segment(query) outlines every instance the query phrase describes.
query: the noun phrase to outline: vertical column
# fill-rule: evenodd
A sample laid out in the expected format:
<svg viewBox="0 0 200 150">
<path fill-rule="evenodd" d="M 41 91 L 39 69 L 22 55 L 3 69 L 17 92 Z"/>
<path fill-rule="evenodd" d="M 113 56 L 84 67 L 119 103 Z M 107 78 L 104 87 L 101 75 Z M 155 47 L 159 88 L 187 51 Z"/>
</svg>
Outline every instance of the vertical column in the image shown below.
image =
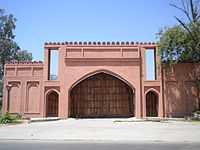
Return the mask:
<svg viewBox="0 0 200 150">
<path fill-rule="evenodd" d="M 49 78 L 49 61 L 50 55 L 49 57 L 50 51 L 50 49 L 45 47 L 44 50 L 44 56 L 43 71 L 43 81 L 42 86 L 43 84 L 41 92 L 42 94 L 41 105 L 42 107 L 40 109 L 41 112 L 43 117 L 45 117 L 46 113 L 46 104 L 45 89 L 45 80 L 46 82 Z"/>
<path fill-rule="evenodd" d="M 156 80 L 161 80 L 161 59 L 160 59 L 158 46 L 156 46 L 155 49 L 155 56 L 154 54 L 155 58 L 155 70 Z"/>
<path fill-rule="evenodd" d="M 3 96 L 2 107 L 3 113 L 6 113 L 7 109 L 7 105 L 8 101 L 7 103 L 8 97 L 8 91 L 6 87 L 7 83 L 7 80 L 5 75 L 4 73 L 3 84 Z"/>
<path fill-rule="evenodd" d="M 49 80 L 49 76 L 50 66 L 50 49 L 49 48 L 45 48 L 44 53 L 44 71 L 43 75 L 44 81 L 45 81 Z"/>
<path fill-rule="evenodd" d="M 45 101 L 46 97 L 45 99 L 45 92 L 43 78 L 40 78 L 40 108 L 39 106 L 40 115 L 41 117 L 45 117 L 45 113 L 46 109 L 44 108 L 46 108 Z"/>
<path fill-rule="evenodd" d="M 141 105 L 142 109 L 142 117 L 145 117 L 146 115 L 146 101 L 144 91 L 144 81 L 146 78 L 146 65 L 145 67 L 146 62 L 145 57 L 145 53 L 146 49 L 145 48 L 141 48 L 140 52 L 141 50 L 141 95 L 142 107 Z"/>
<path fill-rule="evenodd" d="M 160 87 L 159 102 L 159 112 L 158 116 L 160 117 L 164 117 L 164 103 L 163 88 L 162 75 L 161 60 L 159 55 L 159 51 L 158 46 L 155 46 L 155 66 L 156 80 L 160 81 Z"/>
<path fill-rule="evenodd" d="M 136 98 L 135 101 L 135 117 L 138 118 L 142 118 L 142 108 L 141 110 L 142 106 L 141 108 L 142 104 L 141 93 L 140 86 L 138 86 L 136 87 L 135 98 Z"/>
<path fill-rule="evenodd" d="M 143 79 L 144 73 L 143 68 L 144 70 L 143 65 L 144 61 L 143 57 L 143 53 L 144 49 L 141 47 L 139 47 L 139 48 L 140 64 L 138 65 L 140 65 L 139 68 L 140 69 L 139 80 L 135 86 L 136 90 L 135 97 L 136 95 L 136 102 L 135 100 L 136 104 L 135 106 L 136 112 L 136 118 L 142 118 L 143 116 L 143 90 L 144 92 L 143 85 Z"/>
<path fill-rule="evenodd" d="M 7 96 L 8 96 L 6 85 L 7 85 L 6 69 L 6 65 L 5 63 L 4 68 L 3 82 L 3 94 L 2 107 L 2 112 L 5 113 L 7 109 L 7 98 L 8 100 Z"/>
<path fill-rule="evenodd" d="M 60 48 L 59 46 L 58 53 L 59 51 L 58 57 L 59 55 L 58 62 L 59 66 L 58 67 L 58 78 L 60 82 L 60 87 L 59 104 L 59 117 L 66 118 L 68 118 L 68 94 L 67 83 L 65 81 L 65 62 L 66 48 L 65 46 L 61 46 Z"/>
<path fill-rule="evenodd" d="M 20 113 L 23 117 L 24 115 L 25 111 L 26 113 L 25 106 L 27 102 L 27 91 L 28 93 L 27 89 L 28 91 L 27 85 L 27 81 L 23 79 L 21 81 L 21 89 L 20 87 L 21 93 L 21 98 L 20 96 L 21 100 L 20 109 Z"/>
</svg>

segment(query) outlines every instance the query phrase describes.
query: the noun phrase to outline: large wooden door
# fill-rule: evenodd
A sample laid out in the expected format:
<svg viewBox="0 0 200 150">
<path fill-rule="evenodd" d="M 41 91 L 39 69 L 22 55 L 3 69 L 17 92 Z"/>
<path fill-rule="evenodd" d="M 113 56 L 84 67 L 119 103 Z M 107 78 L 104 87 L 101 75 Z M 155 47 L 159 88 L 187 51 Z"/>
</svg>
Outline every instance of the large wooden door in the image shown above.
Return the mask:
<svg viewBox="0 0 200 150">
<path fill-rule="evenodd" d="M 70 104 L 70 116 L 73 117 L 79 117 L 77 118 L 85 117 L 89 117 L 93 118 L 100 117 L 130 117 L 134 115 L 134 111 L 133 92 L 132 90 L 127 84 L 115 77 L 107 74 L 105 73 L 101 73 L 94 75 L 82 81 L 72 89 L 70 96 L 71 99 Z"/>
<path fill-rule="evenodd" d="M 58 117 L 58 95 L 57 93 L 53 91 L 54 92 L 52 92 L 47 95 L 46 106 L 46 116 L 49 117 Z"/>
<path fill-rule="evenodd" d="M 146 116 L 149 117 L 157 117 L 158 115 L 158 97 L 156 93 L 155 95 L 155 93 L 151 91 L 147 93 L 146 96 Z"/>
</svg>

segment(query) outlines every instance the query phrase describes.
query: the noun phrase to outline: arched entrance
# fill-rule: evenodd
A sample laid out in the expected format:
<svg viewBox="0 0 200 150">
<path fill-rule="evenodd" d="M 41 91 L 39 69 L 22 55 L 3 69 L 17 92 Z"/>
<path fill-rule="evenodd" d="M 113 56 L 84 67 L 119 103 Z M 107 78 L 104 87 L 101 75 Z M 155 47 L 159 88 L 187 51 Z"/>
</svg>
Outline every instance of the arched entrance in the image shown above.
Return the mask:
<svg viewBox="0 0 200 150">
<path fill-rule="evenodd" d="M 134 106 L 133 95 L 134 97 L 133 90 L 126 83 L 116 77 L 113 76 L 106 73 L 98 73 L 87 78 L 79 83 L 71 90 L 70 97 L 70 117 L 80 118 L 84 118 L 89 117 L 87 118 L 108 117 L 130 117 L 134 115 Z"/>
<path fill-rule="evenodd" d="M 53 91 L 49 93 L 48 93 L 46 97 L 46 117 L 58 117 L 58 104 L 59 96 L 57 92 Z"/>
<path fill-rule="evenodd" d="M 158 117 L 158 95 L 154 92 L 153 91 L 149 91 L 146 95 L 146 116 L 149 117 Z"/>
</svg>

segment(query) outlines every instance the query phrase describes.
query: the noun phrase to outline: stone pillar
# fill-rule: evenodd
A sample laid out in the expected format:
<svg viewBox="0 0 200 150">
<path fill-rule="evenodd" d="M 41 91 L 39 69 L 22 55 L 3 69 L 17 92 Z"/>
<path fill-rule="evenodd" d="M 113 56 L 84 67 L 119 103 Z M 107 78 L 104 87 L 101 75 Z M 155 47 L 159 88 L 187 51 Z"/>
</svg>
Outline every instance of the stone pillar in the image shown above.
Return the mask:
<svg viewBox="0 0 200 150">
<path fill-rule="evenodd" d="M 142 118 L 142 113 L 141 110 L 142 112 L 141 107 L 142 105 L 141 100 L 141 95 L 140 86 L 138 86 L 136 87 L 135 98 L 135 117 L 138 118 Z"/>
<path fill-rule="evenodd" d="M 161 82 L 161 59 L 160 59 L 158 46 L 156 46 L 155 49 L 155 66 L 156 76 L 156 80 L 160 80 Z"/>
<path fill-rule="evenodd" d="M 42 103 L 41 101 L 42 106 L 41 110 L 43 118 L 44 117 L 46 116 L 46 99 L 45 86 L 45 82 L 48 81 L 49 77 L 49 63 L 50 53 L 50 49 L 45 47 L 44 50 L 44 56 L 43 71 L 43 84 L 42 84 L 43 86 L 41 94 L 42 92 Z"/>
<path fill-rule="evenodd" d="M 146 99 L 144 89 L 144 81 L 146 78 L 146 67 L 145 63 L 146 65 L 145 54 L 146 49 L 145 48 L 141 48 L 141 94 L 142 108 L 142 117 L 146 117 Z"/>
<path fill-rule="evenodd" d="M 8 95 L 8 91 L 6 87 L 7 83 L 7 81 L 5 77 L 5 76 L 4 74 L 3 85 L 3 95 L 2 108 L 3 113 L 6 113 L 7 109 L 7 105 Z"/>
<path fill-rule="evenodd" d="M 49 75 L 50 67 L 49 69 L 50 65 L 50 49 L 49 48 L 45 48 L 44 53 L 44 71 L 43 69 L 44 73 L 43 71 L 43 77 L 44 81 L 50 80 L 49 79 Z"/>
<path fill-rule="evenodd" d="M 159 106 L 158 115 L 159 117 L 163 117 L 165 116 L 164 113 L 164 103 L 163 88 L 162 75 L 161 60 L 159 54 L 159 50 L 157 45 L 155 48 L 155 56 L 156 72 L 156 80 L 159 80 L 160 82 L 160 86 L 159 101 Z"/>
<path fill-rule="evenodd" d="M 59 104 L 59 117 L 66 118 L 68 118 L 68 95 L 67 86 L 65 82 L 65 75 L 64 71 L 65 73 L 64 67 L 65 69 L 65 61 L 66 47 L 64 46 L 60 46 L 58 50 L 58 57 L 59 55 L 58 62 L 58 79 L 60 82 L 60 87 Z"/>
</svg>

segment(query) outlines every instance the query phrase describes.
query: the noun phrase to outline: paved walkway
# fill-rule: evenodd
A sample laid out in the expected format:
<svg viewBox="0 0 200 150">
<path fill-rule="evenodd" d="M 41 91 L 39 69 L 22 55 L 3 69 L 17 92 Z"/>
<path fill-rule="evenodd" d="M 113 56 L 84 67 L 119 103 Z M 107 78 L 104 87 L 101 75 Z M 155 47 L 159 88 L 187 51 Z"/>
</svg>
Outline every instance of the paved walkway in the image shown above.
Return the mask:
<svg viewBox="0 0 200 150">
<path fill-rule="evenodd" d="M 77 120 L 73 119 L 69 119 L 67 120 L 63 120 L 47 122 L 31 123 L 27 123 L 15 125 L 3 126 L 0 127 L 0 140 L 5 139 L 13 139 L 17 140 L 22 139 L 33 140 L 31 139 L 40 140 L 98 140 L 131 141 L 143 141 L 166 142 L 200 142 L 200 122 L 177 122 L 173 121 L 167 122 L 114 122 L 119 119 L 81 119 Z"/>
</svg>

